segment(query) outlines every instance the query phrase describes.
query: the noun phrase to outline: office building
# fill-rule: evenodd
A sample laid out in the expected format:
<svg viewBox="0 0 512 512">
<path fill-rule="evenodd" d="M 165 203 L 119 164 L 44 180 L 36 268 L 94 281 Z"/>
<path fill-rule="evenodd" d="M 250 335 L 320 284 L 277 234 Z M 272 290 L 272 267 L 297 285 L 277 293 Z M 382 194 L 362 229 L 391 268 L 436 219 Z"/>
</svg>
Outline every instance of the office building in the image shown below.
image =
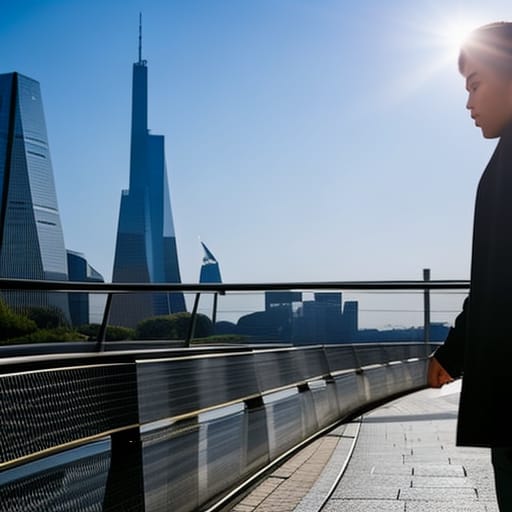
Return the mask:
<svg viewBox="0 0 512 512">
<path fill-rule="evenodd" d="M 133 66 L 131 144 L 129 190 L 122 190 L 113 272 L 112 282 L 133 283 L 177 283 L 181 282 L 167 176 L 163 136 L 150 134 L 148 130 L 148 71 L 147 62 L 141 57 L 141 35 L 139 31 L 139 59 Z M 183 293 L 145 293 L 118 295 L 113 297 L 110 324 L 134 327 L 139 321 L 152 316 L 163 315 L 186 310 Z"/>
<path fill-rule="evenodd" d="M 275 291 L 266 291 L 265 294 L 265 310 L 268 311 L 272 308 L 280 307 L 284 307 L 288 308 L 290 312 L 293 310 L 293 305 L 302 302 L 302 292 Z"/>
<path fill-rule="evenodd" d="M 359 308 L 358 301 L 345 301 L 343 309 L 343 314 L 345 329 L 345 334 L 346 338 L 350 341 L 357 340 L 359 329 L 358 322 L 358 318 Z"/>
<path fill-rule="evenodd" d="M 73 251 L 67 250 L 67 256 L 69 280 L 76 282 L 104 282 L 103 276 L 90 265 L 83 254 Z M 98 297 L 93 294 L 77 292 L 73 293 L 69 293 L 69 304 L 70 316 L 72 325 L 78 326 L 91 323 L 90 306 L 90 302 L 96 303 Z"/>
<path fill-rule="evenodd" d="M 222 283 L 219 264 L 215 257 L 205 244 L 201 242 L 204 253 L 200 274 L 199 283 Z M 218 293 L 213 294 L 212 314 L 211 318 L 213 326 L 213 330 L 215 333 L 218 302 Z"/>
<path fill-rule="evenodd" d="M 62 281 L 68 279 L 67 260 L 62 227 L 59 214 L 40 86 L 37 81 L 17 73 L 0 74 L 0 277 Z M 69 320 L 68 298 L 66 294 L 20 291 L 5 292 L 1 295 L 12 308 L 19 310 L 29 307 L 48 307 L 59 308 Z"/>
<path fill-rule="evenodd" d="M 219 264 L 215 257 L 205 244 L 201 242 L 204 252 L 200 274 L 200 283 L 222 283 L 220 271 Z"/>
</svg>

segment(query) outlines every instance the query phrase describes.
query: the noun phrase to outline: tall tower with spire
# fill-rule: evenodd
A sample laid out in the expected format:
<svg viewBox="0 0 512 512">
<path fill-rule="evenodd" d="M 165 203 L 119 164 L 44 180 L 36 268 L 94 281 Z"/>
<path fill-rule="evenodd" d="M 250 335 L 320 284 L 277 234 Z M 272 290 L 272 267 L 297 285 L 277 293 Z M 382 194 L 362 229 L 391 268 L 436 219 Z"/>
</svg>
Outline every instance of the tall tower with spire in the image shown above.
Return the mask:
<svg viewBox="0 0 512 512">
<path fill-rule="evenodd" d="M 167 176 L 164 146 L 164 136 L 150 134 L 148 130 L 148 94 L 147 61 L 142 59 L 142 25 L 140 16 L 139 23 L 138 61 L 133 64 L 131 136 L 129 190 L 122 190 L 112 281 L 127 283 L 177 283 L 181 282 Z M 186 310 L 183 293 L 134 294 L 118 295 L 113 297 L 110 323 L 114 325 L 135 326 L 139 321 L 152 316 L 163 315 Z"/>
</svg>

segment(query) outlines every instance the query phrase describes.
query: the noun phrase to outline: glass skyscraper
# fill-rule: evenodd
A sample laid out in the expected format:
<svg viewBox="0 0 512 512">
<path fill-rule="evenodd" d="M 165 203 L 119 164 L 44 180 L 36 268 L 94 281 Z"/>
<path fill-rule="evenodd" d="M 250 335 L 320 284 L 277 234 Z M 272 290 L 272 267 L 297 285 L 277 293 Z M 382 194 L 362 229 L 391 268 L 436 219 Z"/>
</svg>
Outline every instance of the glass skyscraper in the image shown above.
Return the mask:
<svg viewBox="0 0 512 512">
<path fill-rule="evenodd" d="M 68 280 L 66 251 L 58 207 L 40 87 L 37 81 L 17 73 L 0 74 L 0 277 L 57 280 Z M 65 293 L 21 292 L 5 292 L 1 295 L 9 304 L 17 309 L 31 306 L 46 307 L 59 307 L 69 320 L 68 298 Z"/>
<path fill-rule="evenodd" d="M 200 272 L 200 283 L 222 283 L 219 265 L 218 262 L 212 253 L 202 241 L 201 243 L 204 253 L 203 260 Z"/>
<path fill-rule="evenodd" d="M 139 37 L 139 60 L 133 66 L 131 144 L 129 190 L 122 190 L 112 282 L 135 283 L 177 283 L 181 282 L 167 177 L 163 136 L 150 134 L 148 130 L 147 62 L 141 58 L 140 34 Z M 148 317 L 186 311 L 183 293 L 120 294 L 113 297 L 110 323 L 114 325 L 134 326 L 141 320 Z"/>
</svg>

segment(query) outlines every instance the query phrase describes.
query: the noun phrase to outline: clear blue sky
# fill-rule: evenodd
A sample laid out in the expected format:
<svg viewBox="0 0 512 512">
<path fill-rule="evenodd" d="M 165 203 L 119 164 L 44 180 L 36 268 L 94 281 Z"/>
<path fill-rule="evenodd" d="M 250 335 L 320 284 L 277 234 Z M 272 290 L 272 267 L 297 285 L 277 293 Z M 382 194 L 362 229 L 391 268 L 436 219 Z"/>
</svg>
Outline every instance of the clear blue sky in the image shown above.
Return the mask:
<svg viewBox="0 0 512 512">
<path fill-rule="evenodd" d="M 149 65 L 149 125 L 153 133 L 165 135 L 170 190 L 183 282 L 198 282 L 202 256 L 200 237 L 219 260 L 224 282 L 420 279 L 422 268 L 432 268 L 432 279 L 467 279 L 469 275 L 473 206 L 478 179 L 497 142 L 484 140 L 465 109 L 466 92 L 445 36 L 447 25 L 468 20 L 475 24 L 512 18 L 510 1 L 393 0 L 154 0 L 82 1 L 74 0 L 14 1 L 0 0 L 0 72 L 17 71 L 40 81 L 66 247 L 83 253 L 108 282 L 111 278 L 121 189 L 128 187 L 132 64 L 137 58 L 139 12 L 143 12 L 143 56 Z"/>
</svg>

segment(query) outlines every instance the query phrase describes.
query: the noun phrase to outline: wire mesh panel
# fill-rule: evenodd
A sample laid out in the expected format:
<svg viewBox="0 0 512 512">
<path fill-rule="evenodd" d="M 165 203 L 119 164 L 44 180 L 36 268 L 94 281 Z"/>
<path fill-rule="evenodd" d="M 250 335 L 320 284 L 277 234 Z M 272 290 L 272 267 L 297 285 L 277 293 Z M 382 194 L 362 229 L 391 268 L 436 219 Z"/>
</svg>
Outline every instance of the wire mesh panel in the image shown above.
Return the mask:
<svg viewBox="0 0 512 512">
<path fill-rule="evenodd" d="M 217 356 L 204 356 L 170 359 L 159 361 L 138 361 L 137 367 L 140 419 L 143 424 L 163 418 L 179 416 L 259 394 L 259 389 L 254 366 L 254 358 L 251 353 Z"/>
<path fill-rule="evenodd" d="M 361 375 L 353 371 L 347 371 L 334 377 L 334 384 L 336 388 L 336 394 L 338 403 L 339 417 L 342 418 L 361 407 L 365 402 L 366 397 L 363 378 Z"/>
<path fill-rule="evenodd" d="M 144 481 L 145 506 L 147 511 L 167 511 L 180 512 L 194 510 L 198 507 L 199 443 L 199 425 L 195 418 L 185 422 L 181 422 L 142 433 L 143 469 Z"/>
<path fill-rule="evenodd" d="M 322 386 L 311 387 L 311 392 L 313 399 L 314 408 L 318 421 L 319 428 L 325 427 L 331 424 L 339 418 L 339 412 L 335 386 L 333 382 L 329 380 L 328 382 L 324 381 Z"/>
<path fill-rule="evenodd" d="M 269 444 L 270 460 L 274 459 L 303 440 L 302 429 L 302 419 L 299 393 L 295 394 L 267 403 L 267 426 L 269 434 Z"/>
<path fill-rule="evenodd" d="M 100 442 L 96 442 L 81 448 L 68 450 L 60 454 L 48 457 L 43 461 L 29 463 L 21 467 L 11 469 L 0 473 L 0 512 L 29 512 L 52 511 L 72 512 L 77 511 L 99 512 L 103 511 L 110 463 L 110 443 L 107 439 Z"/>
<path fill-rule="evenodd" d="M 247 405 L 245 417 L 246 424 L 243 430 L 246 434 L 244 459 L 242 467 L 244 474 L 249 474 L 258 470 L 269 462 L 269 442 L 267 426 L 267 412 L 262 400 L 258 399 L 253 401 Z"/>
<path fill-rule="evenodd" d="M 312 435 L 319 430 L 319 422 L 315 405 L 313 394 L 308 385 L 300 389 L 299 397 L 300 401 L 301 425 L 302 436 L 305 438 Z"/>
<path fill-rule="evenodd" d="M 136 394 L 135 365 L 99 365 L 86 367 L 70 368 L 2 375 L 0 381 L 0 464 L 73 442 L 138 423 Z"/>
<path fill-rule="evenodd" d="M 244 430 L 245 424 L 242 412 L 238 412 L 208 421 L 201 425 L 201 443 L 200 450 L 201 470 L 199 474 L 199 490 L 200 502 L 204 503 L 239 482 L 244 472 L 241 466 L 245 452 L 246 434 Z"/>
</svg>

